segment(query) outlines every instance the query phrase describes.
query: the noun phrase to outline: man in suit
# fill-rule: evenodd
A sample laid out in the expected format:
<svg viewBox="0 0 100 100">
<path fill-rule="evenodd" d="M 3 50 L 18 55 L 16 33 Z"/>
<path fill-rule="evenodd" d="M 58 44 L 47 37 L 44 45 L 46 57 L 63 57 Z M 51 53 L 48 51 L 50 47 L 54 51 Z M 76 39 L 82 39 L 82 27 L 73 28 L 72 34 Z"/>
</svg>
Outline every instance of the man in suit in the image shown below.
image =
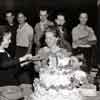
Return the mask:
<svg viewBox="0 0 100 100">
<path fill-rule="evenodd" d="M 68 50 L 69 51 L 71 51 L 71 43 L 72 45 L 71 40 L 71 34 L 69 33 L 68 32 L 66 24 L 65 16 L 61 14 L 58 14 L 56 20 L 55 18 L 55 23 L 56 29 L 60 38 L 62 41 L 64 45 L 64 48 Z"/>
<path fill-rule="evenodd" d="M 9 28 L 11 32 L 12 36 L 11 38 L 11 42 L 9 46 L 9 48 L 7 48 L 7 50 L 13 58 L 14 57 L 15 57 L 16 43 L 16 35 L 17 25 L 14 20 L 15 18 L 14 12 L 10 10 L 5 13 L 5 18 L 7 22 L 6 24 Z"/>
</svg>

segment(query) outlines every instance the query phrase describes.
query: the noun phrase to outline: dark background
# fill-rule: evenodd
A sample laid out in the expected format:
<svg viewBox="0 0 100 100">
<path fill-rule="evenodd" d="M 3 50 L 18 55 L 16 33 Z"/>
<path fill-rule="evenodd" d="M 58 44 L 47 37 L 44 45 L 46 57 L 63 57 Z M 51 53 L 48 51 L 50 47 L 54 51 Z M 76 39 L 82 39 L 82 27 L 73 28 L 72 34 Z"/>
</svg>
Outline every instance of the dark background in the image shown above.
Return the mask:
<svg viewBox="0 0 100 100">
<path fill-rule="evenodd" d="M 50 20 L 53 20 L 54 19 L 56 14 L 59 13 L 61 13 L 65 15 L 66 17 L 67 24 L 68 28 L 70 31 L 71 33 L 72 28 L 78 24 L 78 17 L 81 12 L 87 12 L 89 16 L 89 18 L 88 25 L 92 27 L 93 27 L 98 38 L 97 48 L 98 46 L 97 53 L 98 61 L 99 63 L 100 55 L 99 57 L 100 53 L 99 40 L 100 35 L 99 37 L 99 33 L 100 29 L 97 26 L 97 1 L 95 0 L 0 0 L 0 24 L 3 24 L 5 22 L 4 19 L 4 14 L 6 10 L 14 10 L 16 14 L 19 11 L 25 11 L 23 12 L 27 15 L 29 23 L 34 27 L 34 25 L 35 25 L 38 20 L 39 22 L 39 16 L 38 14 L 40 9 L 47 9 L 49 12 L 49 16 Z M 97 31 L 98 29 L 98 33 Z"/>
<path fill-rule="evenodd" d="M 4 16 L 1 14 L 3 13 L 7 10 L 13 9 L 16 12 L 20 10 L 24 11 L 28 17 L 29 23 L 33 25 L 33 27 L 38 20 L 39 20 L 38 15 L 39 10 L 42 8 L 48 9 L 50 16 L 51 20 L 53 20 L 54 19 L 56 14 L 60 12 L 64 14 L 66 17 L 67 22 L 69 27 L 71 28 L 77 24 L 78 23 L 78 19 L 77 21 L 80 12 L 87 12 L 89 15 L 89 25 L 93 26 L 95 28 L 96 23 L 97 11 L 97 4 L 96 0 L 0 0 L 0 14 L 1 12 L 0 17 L 1 23 L 3 22 Z"/>
</svg>

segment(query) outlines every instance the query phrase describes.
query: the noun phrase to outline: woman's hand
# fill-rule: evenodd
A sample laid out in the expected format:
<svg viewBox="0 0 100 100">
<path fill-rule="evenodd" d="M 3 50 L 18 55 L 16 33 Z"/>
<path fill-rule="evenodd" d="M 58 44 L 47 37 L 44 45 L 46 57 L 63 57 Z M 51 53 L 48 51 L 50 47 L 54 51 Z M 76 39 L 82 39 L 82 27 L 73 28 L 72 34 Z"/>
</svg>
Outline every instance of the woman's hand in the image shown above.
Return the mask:
<svg viewBox="0 0 100 100">
<path fill-rule="evenodd" d="M 33 63 L 35 61 L 41 61 L 45 59 L 45 58 L 39 55 L 35 55 L 37 56 L 33 56 L 32 59 Z"/>
<path fill-rule="evenodd" d="M 19 58 L 20 62 L 24 61 L 28 61 L 32 60 L 32 54 L 27 54 L 24 56 Z"/>
<path fill-rule="evenodd" d="M 21 63 L 21 65 L 22 67 L 28 64 L 29 64 L 32 59 L 32 54 L 27 54 L 24 56 L 19 58 L 19 61 L 24 63 Z"/>
</svg>

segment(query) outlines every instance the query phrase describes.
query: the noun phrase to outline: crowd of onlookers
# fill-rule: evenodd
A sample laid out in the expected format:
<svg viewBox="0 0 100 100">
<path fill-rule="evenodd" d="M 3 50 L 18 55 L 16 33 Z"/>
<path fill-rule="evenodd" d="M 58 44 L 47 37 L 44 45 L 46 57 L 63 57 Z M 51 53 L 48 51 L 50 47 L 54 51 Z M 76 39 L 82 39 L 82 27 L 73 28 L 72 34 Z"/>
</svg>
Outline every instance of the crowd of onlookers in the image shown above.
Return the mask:
<svg viewBox="0 0 100 100">
<path fill-rule="evenodd" d="M 58 14 L 56 18 L 52 21 L 48 20 L 48 14 L 47 10 L 40 10 L 39 15 L 40 21 L 37 23 L 36 24 L 34 28 L 27 22 L 27 17 L 23 12 L 19 12 L 16 17 L 12 11 L 7 11 L 5 14 L 5 18 L 7 22 L 5 26 L 0 26 L 0 63 L 1 61 L 0 67 L 1 71 L 0 74 L 0 86 L 11 85 L 18 85 L 20 84 L 21 89 L 25 92 L 27 92 L 29 87 L 30 89 L 34 78 L 34 77 L 38 77 L 38 73 L 36 73 L 34 67 L 33 63 L 28 64 L 24 64 L 24 61 L 28 60 L 31 58 L 30 53 L 31 53 L 34 55 L 36 55 L 41 47 L 45 46 L 46 45 L 45 38 L 45 32 L 48 27 L 53 26 L 55 29 L 60 40 L 61 40 L 60 45 L 61 47 L 65 49 L 69 52 L 71 52 L 74 54 L 80 54 L 81 58 L 84 58 L 85 60 L 86 66 L 87 67 L 83 68 L 88 74 L 93 75 L 94 75 L 93 78 L 92 82 L 96 82 L 96 83 L 99 89 L 100 81 L 99 68 L 95 67 L 97 66 L 96 61 L 96 53 L 95 55 L 96 45 L 97 39 L 95 33 L 93 29 L 87 25 L 88 18 L 88 14 L 84 12 L 81 13 L 78 19 L 79 19 L 79 24 L 72 29 L 72 32 L 69 32 L 66 25 L 66 20 L 64 15 L 60 14 Z M 15 81 L 10 83 L 4 80 L 8 80 L 12 80 L 12 74 L 10 76 L 10 73 L 15 73 L 18 80 L 13 80 Z M 25 66 L 20 68 L 16 66 L 15 68 L 9 69 L 8 65 L 9 66 L 15 66 L 16 62 L 18 66 L 19 62 L 20 63 Z M 6 37 L 6 34 L 3 35 L 4 32 L 11 32 L 11 34 L 8 34 Z M 2 63 L 4 59 L 8 59 L 6 63 L 4 63 L 4 66 Z M 13 60 L 13 61 L 10 62 L 9 57 L 10 56 L 11 56 Z M 91 72 L 97 72 L 97 77 Z M 2 48 L 6 48 L 7 52 L 3 51 Z M 10 45 L 7 47 L 5 47 L 4 42 L 6 45 Z M 16 19 L 17 19 L 17 23 L 13 21 Z M 8 72 L 8 77 L 5 78 L 5 77 L 7 74 Z M 4 39 L 6 40 L 8 41 L 4 41 Z M 4 53 L 2 56 L 2 52 Z M 2 72 L 5 71 L 6 69 L 6 72 Z M 93 80 L 97 79 L 96 80 L 96 81 Z M 11 37 L 11 42 L 10 40 Z M 1 69 L 3 69 L 4 67 L 4 70 Z M 3 79 L 3 82 L 1 82 L 2 81 Z M 8 54 L 8 58 L 7 56 Z"/>
<path fill-rule="evenodd" d="M 82 51 L 82 52 L 87 60 L 87 64 L 95 66 L 95 63 L 93 58 L 95 57 L 95 53 L 94 55 L 91 48 L 95 47 L 97 39 L 96 38 L 95 33 L 93 29 L 87 25 L 88 18 L 88 14 L 83 12 L 84 13 L 81 13 L 78 19 L 79 19 L 79 24 L 72 29 L 72 32 L 69 32 L 66 25 L 66 20 L 64 15 L 60 14 L 58 14 L 56 18 L 52 21 L 48 20 L 48 14 L 47 10 L 40 10 L 39 17 L 40 17 L 40 21 L 37 23 L 36 24 L 34 28 L 32 26 L 28 24 L 27 20 L 27 16 L 22 12 L 19 12 L 16 17 L 11 10 L 5 13 L 7 24 L 10 28 L 10 30 L 12 34 L 11 41 L 8 51 L 11 55 L 13 57 L 18 57 L 22 56 L 27 53 L 33 52 L 33 50 L 35 55 L 36 53 L 39 49 L 45 45 L 44 37 L 44 33 L 46 29 L 50 26 L 54 25 L 57 31 L 59 36 L 63 42 L 64 46 L 63 47 L 70 51 Z M 16 18 L 17 19 L 17 23 L 14 23 L 14 19 Z M 34 48 L 34 50 L 31 49 Z M 19 52 L 22 51 L 24 52 Z M 16 51 L 15 49 L 16 47 Z M 36 45 L 33 45 L 34 44 Z"/>
</svg>

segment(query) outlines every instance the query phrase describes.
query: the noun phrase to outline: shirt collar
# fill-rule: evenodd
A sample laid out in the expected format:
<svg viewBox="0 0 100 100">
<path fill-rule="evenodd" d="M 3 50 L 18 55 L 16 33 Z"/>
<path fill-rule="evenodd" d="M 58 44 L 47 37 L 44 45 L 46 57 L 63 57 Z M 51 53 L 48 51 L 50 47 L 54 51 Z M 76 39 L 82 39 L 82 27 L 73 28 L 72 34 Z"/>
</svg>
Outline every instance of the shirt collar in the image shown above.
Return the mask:
<svg viewBox="0 0 100 100">
<path fill-rule="evenodd" d="M 19 24 L 19 29 L 23 29 L 24 27 L 28 25 L 28 23 L 26 21 L 22 27 L 20 27 L 21 25 L 20 26 Z"/>
<path fill-rule="evenodd" d="M 47 20 L 43 22 L 40 21 L 40 24 L 44 24 L 48 23 L 48 20 Z"/>
<path fill-rule="evenodd" d="M 3 53 L 6 51 L 1 49 L 0 48 L 0 52 Z"/>
</svg>

